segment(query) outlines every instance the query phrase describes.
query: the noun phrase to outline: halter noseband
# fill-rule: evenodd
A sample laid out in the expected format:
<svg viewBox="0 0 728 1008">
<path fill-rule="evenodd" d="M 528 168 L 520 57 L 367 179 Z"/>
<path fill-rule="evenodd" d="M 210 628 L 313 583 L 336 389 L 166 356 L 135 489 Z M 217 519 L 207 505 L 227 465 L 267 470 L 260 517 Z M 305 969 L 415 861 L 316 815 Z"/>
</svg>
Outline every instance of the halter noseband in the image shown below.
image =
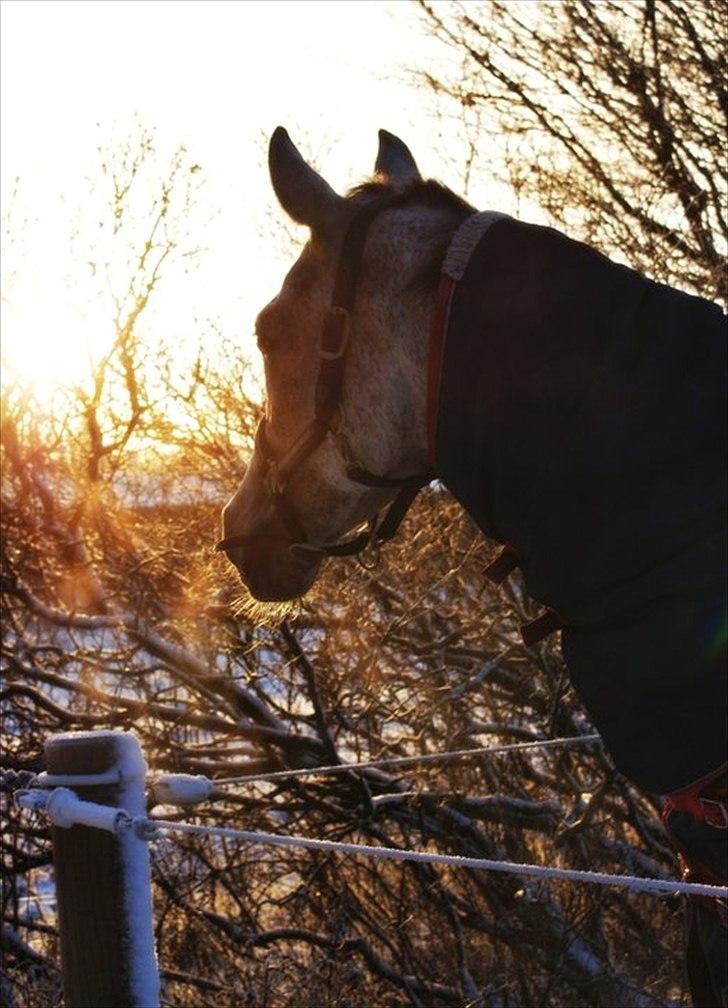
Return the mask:
<svg viewBox="0 0 728 1008">
<path fill-rule="evenodd" d="M 324 319 L 319 352 L 321 362 L 315 390 L 314 419 L 282 457 L 277 458 L 267 437 L 265 417 L 260 420 L 255 437 L 255 449 L 265 466 L 264 481 L 271 506 L 293 540 L 292 548 L 320 555 L 347 556 L 358 554 L 371 544 L 380 544 L 393 538 L 420 489 L 434 478 L 434 473 L 419 474 L 404 478 L 392 478 L 371 473 L 354 462 L 347 464 L 346 475 L 352 481 L 371 488 L 395 489 L 399 491 L 381 520 L 371 519 L 366 530 L 348 540 L 319 546 L 308 542 L 305 531 L 287 492 L 291 478 L 335 428 L 335 419 L 342 403 L 344 372 L 349 341 L 350 319 L 354 308 L 364 246 L 371 223 L 378 214 L 407 200 L 406 194 L 394 194 L 372 201 L 360 209 L 351 220 L 345 233 L 339 258 L 331 304 Z M 224 551 L 262 539 L 260 535 L 237 535 L 219 541 L 214 549 Z"/>
</svg>

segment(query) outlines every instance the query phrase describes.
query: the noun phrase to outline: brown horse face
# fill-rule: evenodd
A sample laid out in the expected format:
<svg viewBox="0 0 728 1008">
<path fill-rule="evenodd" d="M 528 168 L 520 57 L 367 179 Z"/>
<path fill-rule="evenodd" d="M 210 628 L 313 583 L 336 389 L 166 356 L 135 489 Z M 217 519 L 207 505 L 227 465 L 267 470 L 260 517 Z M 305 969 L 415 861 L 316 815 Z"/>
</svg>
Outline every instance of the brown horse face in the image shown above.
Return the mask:
<svg viewBox="0 0 728 1008">
<path fill-rule="evenodd" d="M 268 441 L 278 457 L 284 454 L 311 421 L 318 362 L 318 326 L 323 315 L 330 268 L 323 246 L 311 241 L 287 277 L 279 294 L 258 316 L 256 326 L 259 350 L 263 353 L 267 393 L 266 426 Z M 293 549 L 295 538 L 273 502 L 266 480 L 266 463 L 256 447 L 242 485 L 223 511 L 223 536 L 247 536 L 246 543 L 226 550 L 253 595 L 262 600 L 277 601 L 301 595 L 311 586 L 320 563 L 313 554 Z M 326 458 L 312 459 L 295 474 L 287 495 L 296 501 L 296 514 L 309 540 L 313 541 L 315 517 L 324 506 L 335 503 L 326 499 L 322 467 L 335 472 L 335 458 L 322 446 L 319 453 Z"/>
<path fill-rule="evenodd" d="M 287 277 L 278 296 L 260 312 L 256 325 L 259 349 L 263 353 L 267 393 L 266 438 L 276 458 L 282 458 L 313 421 L 315 390 L 320 364 L 318 349 L 323 318 L 330 299 L 335 265 L 324 244 L 312 238 Z M 267 465 L 257 446 L 240 487 L 223 511 L 223 537 L 245 536 L 243 544 L 225 549 L 254 598 L 267 601 L 280 601 L 299 597 L 311 587 L 320 566 L 320 556 L 295 546 L 298 538 L 279 507 L 275 507 L 266 478 Z M 346 477 L 344 459 L 332 434 L 294 472 L 286 488 L 286 496 L 307 544 L 333 541 L 373 513 L 382 497 L 381 492 L 363 490 Z"/>
<path fill-rule="evenodd" d="M 266 437 L 272 455 L 280 460 L 311 426 L 320 361 L 319 348 L 325 314 L 330 304 L 341 237 L 352 210 L 349 202 L 336 195 L 302 159 L 284 131 L 278 129 L 271 140 L 270 171 L 276 194 L 290 217 L 311 227 L 311 237 L 275 299 L 260 312 L 256 326 L 259 346 L 264 358 L 267 396 Z M 372 515 L 391 496 L 388 491 L 366 489 L 348 479 L 342 447 L 343 434 L 330 433 L 294 471 L 285 486 L 286 509 L 276 504 L 270 491 L 266 460 L 257 444 L 243 482 L 223 511 L 223 539 L 238 538 L 239 544 L 224 548 L 253 596 L 264 601 L 283 601 L 303 595 L 315 580 L 321 556 L 296 546 L 302 537 L 307 544 L 331 543 Z M 364 391 L 346 387 L 347 444 L 357 449 L 364 440 L 386 449 L 391 439 L 379 428 L 388 422 L 387 410 L 380 401 L 385 383 L 376 369 L 393 370 L 388 361 L 366 359 L 367 351 L 381 358 L 375 346 L 347 358 L 347 370 L 360 370 L 370 378 Z M 390 460 L 377 452 L 362 458 L 384 473 Z M 292 523 L 284 513 L 290 505 L 296 519 Z M 366 311 L 360 324 L 366 330 Z M 374 342 L 361 339 L 364 348 Z"/>
</svg>

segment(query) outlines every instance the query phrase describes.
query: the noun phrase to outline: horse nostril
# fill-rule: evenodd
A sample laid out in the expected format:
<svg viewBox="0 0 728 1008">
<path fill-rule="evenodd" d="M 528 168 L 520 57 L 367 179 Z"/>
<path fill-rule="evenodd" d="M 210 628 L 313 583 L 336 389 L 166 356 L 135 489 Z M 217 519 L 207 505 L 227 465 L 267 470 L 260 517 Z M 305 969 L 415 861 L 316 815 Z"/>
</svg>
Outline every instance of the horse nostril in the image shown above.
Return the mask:
<svg viewBox="0 0 728 1008">
<path fill-rule="evenodd" d="M 243 551 L 242 547 L 223 542 L 217 544 L 214 548 L 214 552 L 221 554 L 232 564 L 238 569 L 242 569 L 243 557 Z"/>
<path fill-rule="evenodd" d="M 251 542 L 255 542 L 259 537 L 248 535 L 235 535 L 221 540 L 215 545 L 214 550 L 220 552 L 227 552 L 231 549 L 245 546 Z"/>
<path fill-rule="evenodd" d="M 265 533 L 255 536 L 236 536 L 220 542 L 218 548 L 237 571 L 241 580 L 251 595 L 260 601 L 279 602 L 299 597 L 307 591 L 313 581 L 321 559 L 307 550 L 296 550 L 294 544 L 281 536 Z"/>
</svg>

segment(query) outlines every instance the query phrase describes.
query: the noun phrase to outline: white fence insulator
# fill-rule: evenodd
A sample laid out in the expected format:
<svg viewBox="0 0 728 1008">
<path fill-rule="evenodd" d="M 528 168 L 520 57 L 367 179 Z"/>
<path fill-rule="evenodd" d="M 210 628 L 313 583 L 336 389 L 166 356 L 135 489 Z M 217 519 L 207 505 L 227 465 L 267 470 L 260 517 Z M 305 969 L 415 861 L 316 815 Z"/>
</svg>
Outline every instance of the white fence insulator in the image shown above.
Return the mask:
<svg viewBox="0 0 728 1008">
<path fill-rule="evenodd" d="M 15 800 L 19 806 L 31 810 L 44 812 L 56 827 L 69 828 L 75 825 L 84 825 L 117 834 L 123 827 L 131 824 L 132 817 L 122 809 L 81 800 L 69 789 L 60 787 L 50 791 L 36 790 L 32 789 L 16 793 Z"/>
<path fill-rule="evenodd" d="M 152 781 L 150 788 L 152 797 L 157 804 L 184 806 L 194 805 L 205 800 L 210 797 L 214 786 L 212 781 L 202 775 L 174 774 L 160 776 Z"/>
</svg>

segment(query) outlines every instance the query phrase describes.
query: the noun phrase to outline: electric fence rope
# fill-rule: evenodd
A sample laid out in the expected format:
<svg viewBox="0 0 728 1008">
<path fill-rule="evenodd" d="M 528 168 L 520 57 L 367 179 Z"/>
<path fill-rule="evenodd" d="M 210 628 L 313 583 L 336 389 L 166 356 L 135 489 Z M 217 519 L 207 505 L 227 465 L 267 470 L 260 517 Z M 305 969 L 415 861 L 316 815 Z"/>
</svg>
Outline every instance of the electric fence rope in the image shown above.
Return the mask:
<svg viewBox="0 0 728 1008">
<path fill-rule="evenodd" d="M 133 819 L 131 825 L 141 834 L 153 839 L 156 832 L 214 836 L 259 845 L 266 845 L 367 856 L 372 858 L 416 862 L 428 864 L 493 871 L 533 877 L 622 887 L 638 892 L 677 893 L 728 898 L 728 887 L 625 875 L 515 863 L 504 861 L 434 853 L 283 835 L 221 827 L 203 826 L 153 819 Z"/>
<path fill-rule="evenodd" d="M 213 783 L 215 787 L 244 783 L 267 782 L 308 777 L 323 774 L 333 774 L 376 769 L 402 767 L 450 761 L 463 758 L 560 747 L 566 748 L 601 741 L 598 733 L 579 736 L 463 749 L 451 751 L 389 758 L 357 763 L 346 763 L 261 773 L 214 779 Z"/>
<path fill-rule="evenodd" d="M 387 758 L 360 762 L 352 762 L 249 774 L 211 779 L 203 775 L 181 774 L 166 774 L 153 776 L 149 782 L 150 791 L 159 804 L 193 805 L 211 798 L 213 790 L 233 785 L 291 780 L 323 775 L 359 772 L 370 770 L 400 768 L 426 764 L 446 763 L 470 757 L 499 755 L 509 753 L 566 748 L 602 742 L 598 733 L 578 736 L 497 745 Z M 25 786 L 46 788 L 82 786 L 121 783 L 124 775 L 117 769 L 100 774 L 61 775 L 42 772 L 36 775 L 30 774 Z"/>
<path fill-rule="evenodd" d="M 59 787 L 49 791 L 34 789 L 16 792 L 16 801 L 19 807 L 45 813 L 56 826 L 67 828 L 78 824 L 119 834 L 131 831 L 139 840 L 150 841 L 171 833 L 214 837 L 258 845 L 265 845 L 366 856 L 376 859 L 405 861 L 514 874 L 529 877 L 622 887 L 633 891 L 728 898 L 728 887 L 661 879 L 516 863 L 506 861 L 325 840 L 224 827 L 199 825 L 131 815 L 123 809 L 84 801 L 67 788 Z"/>
<path fill-rule="evenodd" d="M 25 808 L 43 812 L 58 826 L 66 827 L 77 824 L 119 833 L 131 829 L 141 839 L 149 841 L 172 833 L 215 837 L 248 843 L 365 856 L 377 859 L 405 861 L 514 874 L 539 879 L 549 879 L 621 887 L 632 891 L 728 898 L 728 887 L 697 883 L 526 864 L 497 860 L 318 839 L 187 823 L 130 815 L 124 810 L 82 801 L 65 786 L 105 783 L 113 776 L 120 779 L 118 772 L 101 774 L 60 776 L 39 774 L 32 783 L 50 790 L 30 789 L 16 792 L 18 804 Z M 599 734 L 586 735 L 389 758 L 357 763 L 347 763 L 245 775 L 214 780 L 186 775 L 169 775 L 156 778 L 151 787 L 167 784 L 166 796 L 173 805 L 178 784 L 180 795 L 195 781 L 210 786 L 199 789 L 199 797 L 188 797 L 179 804 L 191 804 L 204 799 L 210 787 L 301 778 L 319 775 L 447 762 L 468 757 L 569 747 L 601 742 Z"/>
</svg>

